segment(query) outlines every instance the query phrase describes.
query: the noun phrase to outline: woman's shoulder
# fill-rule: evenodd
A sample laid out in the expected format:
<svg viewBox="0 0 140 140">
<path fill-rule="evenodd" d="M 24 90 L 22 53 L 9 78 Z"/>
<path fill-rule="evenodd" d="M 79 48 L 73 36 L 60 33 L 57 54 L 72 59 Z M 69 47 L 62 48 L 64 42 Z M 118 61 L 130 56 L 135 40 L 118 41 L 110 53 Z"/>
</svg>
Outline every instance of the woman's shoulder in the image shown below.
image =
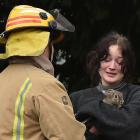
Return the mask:
<svg viewBox="0 0 140 140">
<path fill-rule="evenodd" d="M 94 92 L 93 91 L 98 89 L 95 87 L 91 87 L 93 88 L 80 89 L 82 90 L 75 91 L 70 94 L 76 95 L 79 94 L 77 95 L 81 94 L 85 94 L 90 92 Z"/>
<path fill-rule="evenodd" d="M 136 91 L 140 91 L 140 85 L 131 83 L 128 83 L 127 86 L 129 89 L 133 91 L 133 90 Z"/>
<path fill-rule="evenodd" d="M 139 98 L 140 98 L 140 85 L 135 84 L 131 83 L 127 83 L 126 85 L 122 90 L 123 94 L 124 92 L 124 97 L 125 95 L 128 99 L 129 97 L 132 98 L 132 96 L 134 100 L 136 98 L 134 97 Z"/>
<path fill-rule="evenodd" d="M 77 97 L 84 96 L 88 96 L 86 95 L 90 96 L 89 95 L 94 93 L 98 91 L 96 87 L 91 87 L 93 88 L 80 89 L 82 90 L 75 91 L 70 94 L 71 97 L 76 97 L 79 96 Z"/>
</svg>

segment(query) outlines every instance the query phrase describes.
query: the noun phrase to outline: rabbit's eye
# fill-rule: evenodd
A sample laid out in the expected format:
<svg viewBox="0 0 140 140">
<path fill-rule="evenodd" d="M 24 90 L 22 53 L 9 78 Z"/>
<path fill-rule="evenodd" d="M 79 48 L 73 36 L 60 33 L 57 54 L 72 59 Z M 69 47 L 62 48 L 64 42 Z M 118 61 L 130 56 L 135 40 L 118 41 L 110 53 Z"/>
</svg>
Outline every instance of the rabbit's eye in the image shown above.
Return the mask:
<svg viewBox="0 0 140 140">
<path fill-rule="evenodd" d="M 115 94 L 115 98 L 118 98 L 117 94 L 116 96 Z"/>
</svg>

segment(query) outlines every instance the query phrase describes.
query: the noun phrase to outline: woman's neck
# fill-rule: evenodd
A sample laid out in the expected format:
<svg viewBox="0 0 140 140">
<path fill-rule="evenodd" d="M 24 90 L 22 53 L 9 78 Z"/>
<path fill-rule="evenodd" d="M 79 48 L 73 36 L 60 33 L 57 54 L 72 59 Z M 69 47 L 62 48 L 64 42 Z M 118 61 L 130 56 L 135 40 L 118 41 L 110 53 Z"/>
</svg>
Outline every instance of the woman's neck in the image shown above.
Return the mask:
<svg viewBox="0 0 140 140">
<path fill-rule="evenodd" d="M 126 82 L 122 81 L 116 84 L 110 85 L 104 85 L 100 82 L 98 86 L 99 89 L 102 90 L 106 90 L 111 89 L 118 90 L 125 86 L 126 84 Z"/>
</svg>

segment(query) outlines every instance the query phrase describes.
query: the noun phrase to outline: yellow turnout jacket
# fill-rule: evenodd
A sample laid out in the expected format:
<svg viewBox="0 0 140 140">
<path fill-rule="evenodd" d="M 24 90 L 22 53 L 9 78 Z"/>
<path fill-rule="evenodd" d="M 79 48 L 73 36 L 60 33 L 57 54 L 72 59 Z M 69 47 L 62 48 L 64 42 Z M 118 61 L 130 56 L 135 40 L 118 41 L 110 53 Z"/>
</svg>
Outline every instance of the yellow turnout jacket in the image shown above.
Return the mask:
<svg viewBox="0 0 140 140">
<path fill-rule="evenodd" d="M 47 140 L 45 139 L 52 140 L 85 140 L 84 134 L 85 130 L 85 126 L 79 122 L 75 120 L 75 119 L 71 102 L 63 85 L 56 79 L 48 73 L 30 64 L 10 64 L 0 75 L 0 140 Z"/>
</svg>

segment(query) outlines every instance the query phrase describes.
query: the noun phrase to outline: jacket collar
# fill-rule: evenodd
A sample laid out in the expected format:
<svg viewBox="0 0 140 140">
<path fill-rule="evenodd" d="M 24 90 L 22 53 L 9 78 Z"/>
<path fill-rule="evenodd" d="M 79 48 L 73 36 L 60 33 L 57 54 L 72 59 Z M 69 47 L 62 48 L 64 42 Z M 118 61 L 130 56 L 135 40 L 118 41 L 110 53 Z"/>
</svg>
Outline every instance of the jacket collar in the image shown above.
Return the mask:
<svg viewBox="0 0 140 140">
<path fill-rule="evenodd" d="M 120 90 L 127 85 L 127 83 L 123 81 L 118 84 L 114 86 L 105 86 L 100 83 L 98 84 L 97 89 L 101 92 L 105 94 L 107 90 L 113 90 L 111 89 L 119 91 Z"/>
</svg>

